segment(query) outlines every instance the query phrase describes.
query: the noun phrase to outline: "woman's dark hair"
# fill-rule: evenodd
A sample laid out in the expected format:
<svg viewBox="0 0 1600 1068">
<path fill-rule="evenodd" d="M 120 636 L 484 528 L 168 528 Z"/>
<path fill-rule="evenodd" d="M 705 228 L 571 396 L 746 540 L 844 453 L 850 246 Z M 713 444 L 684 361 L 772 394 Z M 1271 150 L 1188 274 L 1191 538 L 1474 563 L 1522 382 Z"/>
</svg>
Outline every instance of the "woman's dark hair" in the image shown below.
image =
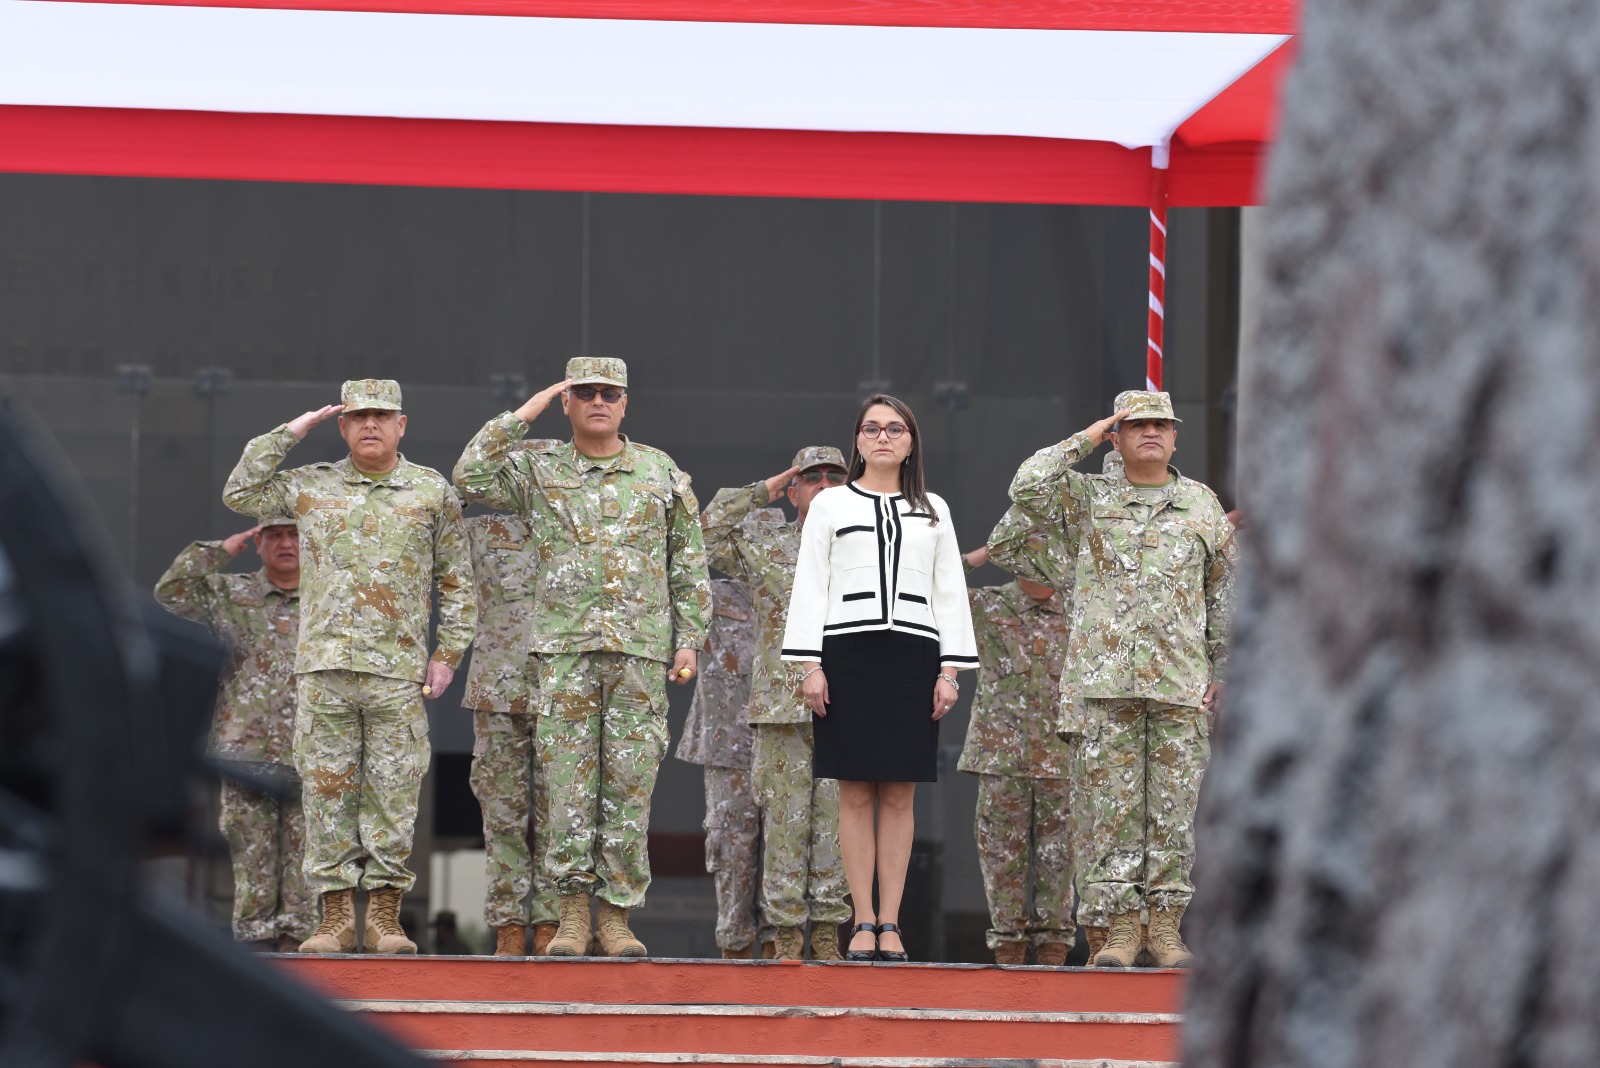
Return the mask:
<svg viewBox="0 0 1600 1068">
<path fill-rule="evenodd" d="M 854 481 L 864 473 L 866 464 L 859 447 L 860 429 L 866 414 L 875 405 L 885 405 L 894 409 L 906 426 L 912 438 L 912 448 L 902 465 L 901 480 L 901 493 L 912 511 L 928 513 L 933 523 L 938 523 L 938 516 L 929 504 L 926 488 L 920 430 L 914 413 L 905 403 L 890 395 L 880 393 L 869 396 L 858 411 L 852 435 L 852 450 L 849 466 L 849 480 Z"/>
</svg>

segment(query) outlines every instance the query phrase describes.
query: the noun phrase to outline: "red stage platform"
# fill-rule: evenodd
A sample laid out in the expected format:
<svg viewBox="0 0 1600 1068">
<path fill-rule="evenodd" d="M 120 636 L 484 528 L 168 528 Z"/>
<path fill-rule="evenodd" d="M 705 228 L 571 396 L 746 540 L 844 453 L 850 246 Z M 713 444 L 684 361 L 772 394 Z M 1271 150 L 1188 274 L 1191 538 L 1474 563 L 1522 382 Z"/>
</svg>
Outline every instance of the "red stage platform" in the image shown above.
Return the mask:
<svg viewBox="0 0 1600 1068">
<path fill-rule="evenodd" d="M 461 957 L 289 956 L 278 958 L 285 969 L 434 1060 L 514 1066 L 689 1064 L 939 1068 L 1002 1064 L 1086 1068 L 1174 1068 L 1178 1060 L 1183 973 L 924 964 L 878 965 L 689 960 L 511 959 Z"/>
</svg>

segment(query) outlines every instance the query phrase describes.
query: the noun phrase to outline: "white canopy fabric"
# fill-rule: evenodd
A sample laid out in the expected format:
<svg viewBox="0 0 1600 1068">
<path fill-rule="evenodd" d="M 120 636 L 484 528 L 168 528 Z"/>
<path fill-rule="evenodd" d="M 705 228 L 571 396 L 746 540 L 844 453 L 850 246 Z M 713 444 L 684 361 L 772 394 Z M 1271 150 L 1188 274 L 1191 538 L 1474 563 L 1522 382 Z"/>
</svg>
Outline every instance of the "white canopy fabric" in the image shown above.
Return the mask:
<svg viewBox="0 0 1600 1068">
<path fill-rule="evenodd" d="M 1285 42 L 1285 35 L 657 21 L 0 0 L 0 104 L 644 126 L 1019 136 L 1105 142 L 1132 148 L 1162 144 L 1191 115 Z"/>
</svg>

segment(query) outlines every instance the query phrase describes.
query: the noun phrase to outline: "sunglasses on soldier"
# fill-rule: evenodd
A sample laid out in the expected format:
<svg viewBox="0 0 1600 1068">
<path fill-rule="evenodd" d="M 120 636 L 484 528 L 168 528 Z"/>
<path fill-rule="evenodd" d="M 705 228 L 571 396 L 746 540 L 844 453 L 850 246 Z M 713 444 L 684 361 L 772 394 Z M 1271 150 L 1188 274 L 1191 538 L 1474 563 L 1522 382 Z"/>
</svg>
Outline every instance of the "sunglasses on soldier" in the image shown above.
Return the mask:
<svg viewBox="0 0 1600 1068">
<path fill-rule="evenodd" d="M 616 404 L 625 393 L 625 390 L 614 387 L 600 387 L 581 385 L 569 387 L 569 393 L 575 399 L 582 402 L 591 402 L 598 396 L 605 404 Z"/>
<path fill-rule="evenodd" d="M 830 469 L 814 469 L 805 471 L 799 474 L 798 479 L 810 484 L 817 484 L 825 478 L 831 485 L 843 485 L 847 478 L 846 472 L 836 468 Z"/>
</svg>

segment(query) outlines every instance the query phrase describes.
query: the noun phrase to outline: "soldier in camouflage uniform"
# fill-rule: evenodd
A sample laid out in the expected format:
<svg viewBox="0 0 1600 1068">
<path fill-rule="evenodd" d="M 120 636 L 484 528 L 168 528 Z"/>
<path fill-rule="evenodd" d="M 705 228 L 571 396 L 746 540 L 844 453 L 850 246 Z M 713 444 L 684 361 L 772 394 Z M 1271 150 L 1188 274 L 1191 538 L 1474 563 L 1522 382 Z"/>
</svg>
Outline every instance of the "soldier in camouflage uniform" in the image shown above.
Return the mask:
<svg viewBox="0 0 1600 1068">
<path fill-rule="evenodd" d="M 527 926 L 534 926 L 534 955 L 541 955 L 556 930 L 555 894 L 543 871 L 542 858 L 547 842 L 546 790 L 536 753 L 537 685 L 531 670 L 533 595 L 538 562 L 537 547 L 524 519 L 507 514 L 486 514 L 466 519 L 477 592 L 478 620 L 462 705 L 474 712 L 475 739 L 470 781 L 482 813 L 486 854 L 485 923 L 496 932 L 495 956 L 521 956 L 527 952 Z M 557 443 L 542 440 L 529 446 L 537 448 Z M 534 850 L 529 847 L 529 830 L 533 830 Z"/>
<path fill-rule="evenodd" d="M 647 951 L 628 928 L 628 911 L 641 905 L 650 879 L 646 838 L 651 794 L 667 741 L 665 681 L 688 684 L 706 637 L 711 602 L 696 501 L 688 477 L 665 454 L 630 441 L 618 431 L 627 405 L 626 366 L 621 360 L 583 357 L 568 362 L 568 379 L 543 390 L 518 409 L 492 418 L 470 442 L 455 467 L 455 482 L 470 498 L 525 517 L 540 549 L 533 629 L 541 707 L 538 746 L 546 777 L 552 837 L 545 863 L 561 899 L 559 928 L 547 951 L 556 956 L 582 955 L 589 949 L 591 896 L 601 898 L 597 940 L 607 956 L 645 956 Z M 541 450 L 514 449 L 529 424 L 559 395 L 573 429 L 573 441 Z"/>
<path fill-rule="evenodd" d="M 728 579 L 711 580 L 713 618 L 707 648 L 676 755 L 678 759 L 704 767 L 706 868 L 714 877 L 718 909 L 715 939 L 725 959 L 750 959 L 759 932 L 758 897 L 760 819 L 750 777 L 752 731 L 745 718 L 751 685 L 754 629 L 751 601 L 741 584 Z"/>
<path fill-rule="evenodd" d="M 1010 494 L 1075 560 L 1074 610 L 1063 678 L 1063 733 L 1078 734 L 1072 810 L 1079 827 L 1080 923 L 1108 926 L 1107 941 L 1093 959 L 1095 966 L 1128 967 L 1140 951 L 1140 909 L 1149 909 L 1148 949 L 1158 966 L 1186 967 L 1191 958 L 1179 935 L 1179 924 L 1192 894 L 1193 816 L 1209 752 L 1210 722 L 1224 685 L 1228 607 L 1234 550 L 1233 531 L 1214 493 L 1168 465 L 1176 446 L 1176 420 L 1166 393 L 1130 391 L 1118 396 L 1116 414 L 1027 460 L 1012 483 Z M 1124 469 L 1096 476 L 1071 470 L 1104 441 L 1114 442 Z"/>
<path fill-rule="evenodd" d="M 309 888 L 321 895 L 322 920 L 301 952 L 352 952 L 356 947 L 354 888 L 368 891 L 365 947 L 380 953 L 417 952 L 399 922 L 401 898 L 416 878 L 405 866 L 411 852 L 419 790 L 430 756 L 424 696 L 443 693 L 471 640 L 476 619 L 470 556 L 458 498 L 440 473 L 409 463 L 397 451 L 406 423 L 398 384 L 387 379 L 345 382 L 339 404 L 311 411 L 248 443 L 223 492 L 226 505 L 241 512 L 288 511 L 298 516 L 302 553 L 302 614 L 296 655 L 297 697 L 294 749 L 306 816 L 305 872 Z M 288 452 L 316 425 L 335 415 L 350 455 L 339 461 L 277 471 Z M 428 658 L 427 632 L 433 588 L 440 598 L 437 648 Z"/>
<path fill-rule="evenodd" d="M 208 744 L 210 753 L 225 760 L 270 765 L 284 778 L 292 778 L 292 737 L 295 711 L 293 666 L 299 623 L 299 538 L 294 514 L 261 513 L 258 526 L 220 541 L 198 541 L 182 551 L 155 586 L 155 600 L 172 613 L 205 625 L 226 646 L 228 657 L 221 678 Z M 221 789 L 220 828 L 230 847 L 234 888 L 232 927 L 235 939 L 262 950 L 292 949 L 310 934 L 317 921 L 315 900 L 307 890 L 302 869 L 305 821 L 299 798 L 279 800 L 225 777 Z M 224 574 L 220 570 L 251 541 L 264 565 L 253 572 Z"/>
<path fill-rule="evenodd" d="M 781 648 L 803 525 L 812 499 L 825 487 L 844 484 L 846 472 L 843 455 L 833 447 L 814 446 L 799 450 L 789 471 L 749 486 L 718 491 L 701 519 L 711 564 L 747 584 L 758 616 L 756 664 L 748 715 L 755 731 L 752 774 L 763 815 L 763 908 L 767 922 L 776 928 L 776 957 L 802 960 L 808 919 L 813 960 L 839 960 L 837 925 L 850 917 L 840 846 L 838 786 L 836 780 L 812 778 L 812 716 L 800 693 L 798 667 L 781 660 Z M 764 507 L 784 492 L 800 514 L 793 523 Z"/>
<path fill-rule="evenodd" d="M 1068 778 L 1069 746 L 1056 730 L 1060 677 L 1068 633 L 1071 569 L 1024 513 L 1013 506 L 990 537 L 999 552 L 983 547 L 964 556 L 969 569 L 1001 556 L 1015 563 L 1020 572 L 1013 584 L 969 590 L 981 669 L 959 769 L 980 776 L 975 832 L 992 925 L 986 940 L 998 964 L 1024 965 L 1031 944 L 1038 965 L 1063 966 L 1073 941 L 1073 857 Z"/>
</svg>

